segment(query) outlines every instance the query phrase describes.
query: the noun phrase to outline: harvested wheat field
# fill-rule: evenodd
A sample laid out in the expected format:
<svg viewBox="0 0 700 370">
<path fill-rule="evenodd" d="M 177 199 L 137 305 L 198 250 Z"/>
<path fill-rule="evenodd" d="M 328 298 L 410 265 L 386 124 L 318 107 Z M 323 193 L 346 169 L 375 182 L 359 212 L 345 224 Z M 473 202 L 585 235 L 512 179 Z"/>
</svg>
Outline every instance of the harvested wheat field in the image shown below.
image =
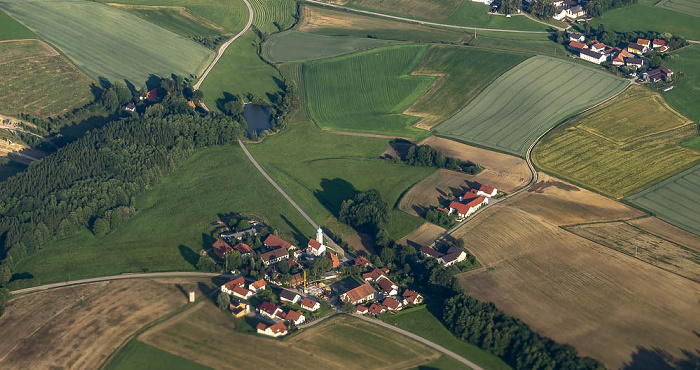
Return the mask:
<svg viewBox="0 0 700 370">
<path fill-rule="evenodd" d="M 353 234 L 342 236 L 342 240 L 346 242 L 353 247 L 356 254 L 363 255 L 368 255 L 375 254 L 376 252 L 373 247 L 373 242 L 372 237 L 366 234 L 362 233 L 357 233 Z"/>
<path fill-rule="evenodd" d="M 423 217 L 426 211 L 431 208 L 462 194 L 479 182 L 469 181 L 477 176 L 475 176 L 444 169 L 440 169 L 411 188 L 402 198 L 399 204 L 399 208 L 408 213 L 419 217 Z"/>
<path fill-rule="evenodd" d="M 241 332 L 237 325 L 249 325 L 233 319 L 210 302 L 201 302 L 198 307 L 157 326 L 140 336 L 139 340 L 166 351 L 217 369 L 256 369 L 267 368 L 308 369 L 310 364 L 314 364 L 314 368 L 331 369 L 399 369 L 415 367 L 432 361 L 440 357 L 439 353 L 410 339 L 352 317 L 344 316 L 328 319 L 303 331 L 289 340 L 278 340 L 255 334 Z"/>
<path fill-rule="evenodd" d="M 56 289 L 19 297 L 9 302 L 4 315 L 0 320 L 0 331 L 3 339 L 0 343 L 0 368 L 6 369 L 51 368 L 79 368 L 98 369 L 126 338 L 147 324 L 186 304 L 185 291 L 197 289 L 197 296 L 202 294 L 198 287 L 200 281 L 189 279 L 167 279 L 157 280 L 135 279 L 96 283 Z"/>
<path fill-rule="evenodd" d="M 700 314 L 700 285 L 694 282 L 566 231 L 558 226 L 578 223 L 623 220 L 642 217 L 642 212 L 604 197 L 541 174 L 542 181 L 535 191 L 524 193 L 486 210 L 459 231 L 469 249 L 485 267 L 458 276 L 466 292 L 481 300 L 494 302 L 498 307 L 528 323 L 533 329 L 560 342 L 572 344 L 583 354 L 603 361 L 608 367 L 617 368 L 632 364 L 632 357 L 639 359 L 638 353 L 659 349 L 676 358 L 683 358 L 682 350 L 699 350 Z"/>
<path fill-rule="evenodd" d="M 426 222 L 417 229 L 408 235 L 398 241 L 399 244 L 405 244 L 412 245 L 418 247 L 432 244 L 435 240 L 447 231 L 441 227 L 428 222 Z"/>
</svg>

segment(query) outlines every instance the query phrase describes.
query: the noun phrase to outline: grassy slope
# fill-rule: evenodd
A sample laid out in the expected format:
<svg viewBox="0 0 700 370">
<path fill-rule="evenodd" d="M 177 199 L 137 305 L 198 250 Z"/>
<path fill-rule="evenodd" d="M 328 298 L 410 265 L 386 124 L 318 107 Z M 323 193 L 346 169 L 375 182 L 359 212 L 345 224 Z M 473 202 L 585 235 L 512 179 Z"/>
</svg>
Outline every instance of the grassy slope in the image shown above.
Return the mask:
<svg viewBox="0 0 700 370">
<path fill-rule="evenodd" d="M 656 5 L 656 6 L 665 8 L 673 10 L 678 12 L 682 14 L 689 14 L 700 18 L 700 3 L 694 0 L 660 0 Z"/>
<path fill-rule="evenodd" d="M 396 12 L 407 17 L 413 17 L 418 16 L 437 21 L 442 21 L 446 19 L 460 7 L 461 0 L 383 0 L 379 1 L 373 0 L 353 0 L 349 3 L 357 7 L 374 9 L 380 11 Z"/>
<path fill-rule="evenodd" d="M 682 145 L 700 151 L 700 137 L 694 137 L 682 143 Z"/>
<path fill-rule="evenodd" d="M 218 214 L 233 212 L 255 213 L 264 217 L 270 224 L 288 237 L 297 236 L 304 241 L 314 230 L 301 216 L 262 176 L 252 165 L 238 146 L 229 146 L 201 150 L 189 158 L 161 183 L 136 200 L 137 214 L 108 235 L 98 238 L 86 230 L 75 235 L 52 242 L 36 253 L 32 257 L 17 264 L 16 271 L 20 273 L 28 272 L 34 276 L 34 280 L 14 283 L 13 288 L 28 284 L 37 285 L 45 283 L 139 271 L 146 268 L 152 271 L 167 270 L 194 270 L 194 266 L 184 258 L 182 249 L 189 258 L 188 249 L 196 251 L 202 248 L 204 238 L 211 230 L 209 223 L 218 218 Z"/>
<path fill-rule="evenodd" d="M 452 116 L 462 108 L 496 78 L 508 70 L 526 59 L 526 55 L 489 51 L 466 47 L 446 46 L 433 46 L 425 57 L 412 72 L 416 75 L 442 75 L 428 93 L 419 99 L 409 110 L 413 114 L 426 117 L 421 123 L 427 126 L 432 126 Z"/>
<path fill-rule="evenodd" d="M 36 35 L 20 23 L 15 20 L 8 15 L 4 11 L 0 10 L 0 41 L 5 40 L 12 40 L 30 38 L 36 38 Z"/>
<path fill-rule="evenodd" d="M 668 32 L 689 39 L 700 40 L 700 27 L 698 27 L 698 17 L 655 6 L 654 5 L 658 0 L 640 0 L 638 4 L 623 7 L 605 12 L 602 16 L 593 19 L 590 24 L 593 29 L 597 28 L 600 23 L 605 25 L 606 30 L 614 30 L 619 32 L 628 31 L 645 31 Z"/>
<path fill-rule="evenodd" d="M 366 38 L 346 37 L 335 37 L 301 32 L 294 30 L 291 30 L 273 35 L 263 43 L 262 55 L 266 59 L 274 63 L 301 61 L 331 57 L 377 47 L 385 46 L 396 42 L 394 41 Z"/>
<path fill-rule="evenodd" d="M 303 71 L 308 113 L 320 127 L 330 130 L 419 138 L 427 136 L 428 132 L 411 127 L 419 118 L 401 114 L 406 109 L 428 89 L 435 78 L 420 76 L 407 76 L 421 59 L 428 49 L 423 45 L 402 45 L 378 49 L 327 60 L 313 61 L 306 63 Z"/>
<path fill-rule="evenodd" d="M 126 370 L 133 369 L 143 369 L 147 368 L 153 370 L 183 369 L 184 370 L 205 370 L 211 368 L 151 346 L 139 341 L 133 340 L 127 344 L 109 364 L 105 369 L 112 370 L 117 370 L 122 369 Z"/>
<path fill-rule="evenodd" d="M 700 153 L 678 145 L 683 141 L 697 136 L 697 127 L 686 118 L 670 110 L 659 95 L 641 87 L 635 86 L 611 101 L 557 128 L 543 138 L 534 150 L 533 158 L 537 166 L 555 175 L 584 185 L 589 188 L 615 198 L 621 198 L 639 191 L 661 180 L 690 167 L 700 160 Z M 640 107 L 644 107 L 644 114 L 638 114 Z"/>
<path fill-rule="evenodd" d="M 204 37 L 217 36 L 230 33 L 221 27 L 185 8 L 179 7 L 147 6 L 127 6 L 117 6 L 118 9 L 130 12 L 145 20 L 183 36 L 187 37 L 198 36 Z"/>
<path fill-rule="evenodd" d="M 700 94 L 700 45 L 691 45 L 673 53 L 678 57 L 674 60 L 666 61 L 664 64 L 676 73 L 673 77 L 675 82 L 675 86 L 673 90 L 661 93 L 665 99 L 672 107 L 691 119 L 696 123 L 700 123 L 700 105 L 698 101 Z"/>
<path fill-rule="evenodd" d="M 626 81 L 591 67 L 578 65 L 564 60 L 538 56 L 529 59 L 505 73 L 491 84 L 466 107 L 454 116 L 437 127 L 437 132 L 455 139 L 493 148 L 513 154 L 524 155 L 529 145 L 542 133 L 561 120 L 618 92 L 626 85 Z M 578 86 L 575 94 L 570 93 L 571 86 Z"/>
<path fill-rule="evenodd" d="M 395 315 L 386 314 L 380 317 L 381 320 L 408 331 L 434 342 L 466 358 L 480 366 L 486 369 L 509 369 L 510 367 L 497 357 L 477 347 L 459 339 L 452 334 L 431 312 L 425 305 L 403 311 Z"/>
<path fill-rule="evenodd" d="M 128 79 L 138 87 L 147 80 L 150 74 L 168 76 L 173 73 L 183 76 L 201 73 L 213 56 L 211 51 L 183 37 L 149 23 L 132 14 L 102 4 L 91 2 L 50 2 L 0 2 L 0 7 L 12 14 L 40 36 L 55 45 L 89 75 L 95 79 L 103 77 L 113 81 Z"/>
<path fill-rule="evenodd" d="M 389 163 L 377 158 L 388 146 L 388 139 L 370 138 L 322 133 L 309 122 L 300 122 L 291 125 L 284 131 L 277 135 L 270 137 L 262 144 L 250 145 L 249 149 L 265 169 L 286 192 L 316 221 L 331 227 L 336 232 L 345 233 L 351 231 L 339 225 L 330 217 L 337 214 L 342 201 L 353 196 L 355 191 L 375 188 L 379 190 L 386 201 L 393 207 L 403 192 L 435 171 L 433 168 L 417 167 Z M 421 224 L 421 220 L 395 209 L 388 229 L 392 236 L 397 239 L 411 232 Z"/>
</svg>

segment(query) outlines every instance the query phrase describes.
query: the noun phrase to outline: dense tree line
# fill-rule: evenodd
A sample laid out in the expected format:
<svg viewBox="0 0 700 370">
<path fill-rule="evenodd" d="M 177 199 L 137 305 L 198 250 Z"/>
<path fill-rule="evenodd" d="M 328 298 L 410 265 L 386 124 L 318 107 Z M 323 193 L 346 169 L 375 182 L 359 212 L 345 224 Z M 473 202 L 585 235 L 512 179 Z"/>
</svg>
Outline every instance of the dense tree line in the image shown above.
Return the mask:
<svg viewBox="0 0 700 370">
<path fill-rule="evenodd" d="M 457 337 L 498 356 L 515 369 L 605 369 L 601 363 L 589 357 L 580 357 L 574 347 L 557 343 L 531 330 L 527 324 L 506 314 L 490 302 L 481 302 L 470 296 L 461 293 L 446 300 L 443 313 L 443 322 Z"/>
<path fill-rule="evenodd" d="M 373 190 L 363 191 L 356 194 L 353 199 L 349 199 L 342 202 L 339 214 L 339 220 L 347 224 L 356 228 L 371 228 L 375 230 L 380 229 L 390 221 L 391 213 L 387 204 L 382 198 L 378 190 L 372 189 Z"/>
<path fill-rule="evenodd" d="M 435 208 L 430 208 L 432 209 L 427 210 L 425 214 L 425 219 L 430 222 L 444 228 L 449 229 L 456 225 L 456 220 L 451 216 L 447 212 L 441 211 Z"/>
<path fill-rule="evenodd" d="M 589 0 L 585 5 L 585 10 L 587 15 L 593 17 L 598 17 L 608 10 L 623 7 L 628 5 L 637 4 L 639 0 Z"/>
<path fill-rule="evenodd" d="M 469 161 L 464 161 L 451 157 L 444 157 L 442 152 L 427 145 L 411 145 L 408 150 L 403 161 L 407 164 L 417 166 L 426 166 L 449 169 L 450 170 L 464 172 L 470 174 L 477 174 L 483 169 L 482 167 Z"/>
<path fill-rule="evenodd" d="M 532 14 L 540 18 L 549 19 L 553 17 L 556 13 L 556 7 L 551 0 L 532 0 L 528 7 L 528 11 Z"/>
</svg>

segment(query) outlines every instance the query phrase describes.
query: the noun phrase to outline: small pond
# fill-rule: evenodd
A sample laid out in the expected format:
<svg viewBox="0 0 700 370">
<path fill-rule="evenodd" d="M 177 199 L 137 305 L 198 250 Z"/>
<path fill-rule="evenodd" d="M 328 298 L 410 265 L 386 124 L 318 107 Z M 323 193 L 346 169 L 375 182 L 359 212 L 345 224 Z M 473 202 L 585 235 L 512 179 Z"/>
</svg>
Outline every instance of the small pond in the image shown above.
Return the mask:
<svg viewBox="0 0 700 370">
<path fill-rule="evenodd" d="M 259 133 L 265 130 L 271 129 L 270 118 L 268 114 L 271 108 L 267 107 L 264 107 L 260 105 L 249 103 L 244 106 L 243 111 L 243 116 L 247 124 L 247 131 L 249 136 L 254 132 Z"/>
</svg>

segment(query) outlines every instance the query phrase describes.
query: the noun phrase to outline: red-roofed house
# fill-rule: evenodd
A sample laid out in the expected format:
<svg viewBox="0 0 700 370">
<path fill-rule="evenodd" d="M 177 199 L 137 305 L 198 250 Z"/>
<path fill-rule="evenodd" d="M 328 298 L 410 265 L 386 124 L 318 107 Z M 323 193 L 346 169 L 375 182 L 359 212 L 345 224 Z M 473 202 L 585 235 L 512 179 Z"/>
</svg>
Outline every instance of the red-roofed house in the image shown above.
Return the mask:
<svg viewBox="0 0 700 370">
<path fill-rule="evenodd" d="M 378 315 L 386 312 L 386 308 L 385 306 L 374 303 L 369 307 L 368 312 L 374 315 Z"/>
<path fill-rule="evenodd" d="M 363 256 L 359 256 L 354 259 L 354 264 L 359 266 L 366 267 L 372 267 L 373 265 L 371 262 L 364 257 Z"/>
<path fill-rule="evenodd" d="M 315 256 L 320 256 L 326 253 L 326 247 L 323 242 L 323 232 L 321 228 L 318 228 L 317 232 L 316 239 L 310 239 L 307 248 L 307 252 Z"/>
<path fill-rule="evenodd" d="M 408 289 L 403 292 L 402 296 L 403 298 L 403 302 L 401 302 L 405 305 L 412 304 L 417 305 L 422 303 L 423 301 L 423 296 L 419 293 Z"/>
<path fill-rule="evenodd" d="M 497 190 L 495 187 L 486 185 L 481 185 L 479 189 L 476 194 L 482 196 L 491 198 L 497 194 Z"/>
<path fill-rule="evenodd" d="M 588 47 L 588 46 L 580 42 L 576 41 L 572 41 L 568 44 L 568 48 L 574 51 L 579 51 L 584 49 Z"/>
<path fill-rule="evenodd" d="M 234 244 L 233 249 L 239 252 L 242 256 L 253 252 L 252 248 L 246 244 L 244 243 L 239 243 L 235 245 Z"/>
<path fill-rule="evenodd" d="M 667 46 L 667 41 L 662 39 L 654 39 L 652 43 L 652 47 L 656 49 L 656 48 L 660 48 L 663 46 Z"/>
<path fill-rule="evenodd" d="M 636 43 L 642 46 L 647 50 L 652 47 L 650 40 L 644 39 L 642 38 L 638 38 Z"/>
<path fill-rule="evenodd" d="M 393 312 L 400 311 L 403 307 L 402 303 L 390 297 L 386 297 L 382 303 L 382 305 L 386 306 L 388 310 Z"/>
<path fill-rule="evenodd" d="M 196 107 L 195 103 L 191 100 L 186 103 L 193 109 L 197 108 Z"/>
<path fill-rule="evenodd" d="M 224 259 L 225 255 L 230 252 L 234 250 L 229 244 L 219 239 L 218 239 L 212 244 L 212 248 L 214 252 L 220 259 Z"/>
<path fill-rule="evenodd" d="M 368 313 L 368 308 L 366 306 L 358 305 L 356 307 L 356 312 L 360 314 L 364 314 Z"/>
<path fill-rule="evenodd" d="M 362 303 L 366 302 L 375 298 L 376 290 L 368 283 L 364 284 L 344 293 L 340 296 L 341 300 L 345 302 L 350 302 L 356 305 Z"/>
<path fill-rule="evenodd" d="M 598 42 L 597 43 L 590 45 L 589 49 L 593 51 L 598 53 L 602 53 L 605 50 L 606 46 L 604 43 Z"/>
<path fill-rule="evenodd" d="M 465 204 L 454 201 L 450 204 L 449 208 L 451 213 L 455 213 L 461 218 L 467 217 L 475 212 L 484 204 L 488 204 L 488 198 L 480 196 L 469 201 Z"/>
<path fill-rule="evenodd" d="M 394 296 L 398 294 L 398 286 L 389 279 L 388 278 L 384 278 L 379 281 L 378 284 L 389 296 Z"/>
<path fill-rule="evenodd" d="M 320 303 L 316 301 L 306 298 L 304 298 L 300 304 L 302 308 L 307 310 L 313 312 L 319 309 L 320 309 Z"/>
<path fill-rule="evenodd" d="M 277 249 L 264 253 L 260 256 L 265 266 L 269 266 L 271 264 L 277 263 L 281 261 L 289 258 L 288 250 L 282 247 L 277 247 Z"/>
<path fill-rule="evenodd" d="M 421 246 L 420 251 L 421 254 L 425 257 L 435 258 L 438 259 L 442 257 L 443 255 L 444 254 L 434 249 L 427 246 Z"/>
<path fill-rule="evenodd" d="M 235 286 L 231 291 L 233 296 L 242 299 L 248 299 L 254 294 L 241 286 Z"/>
<path fill-rule="evenodd" d="M 266 285 L 267 285 L 264 279 L 260 279 L 260 280 L 254 282 L 250 284 L 248 289 L 255 294 L 256 294 L 261 291 L 266 289 Z"/>
<path fill-rule="evenodd" d="M 245 285 L 245 279 L 241 276 L 222 285 L 220 289 L 224 293 L 231 295 L 233 294 L 233 290 L 236 286 L 241 287 Z"/>
<path fill-rule="evenodd" d="M 334 268 L 339 268 L 340 266 L 340 261 L 337 255 L 333 253 L 329 253 L 325 255 L 330 259 L 331 259 L 333 269 Z"/>
<path fill-rule="evenodd" d="M 146 98 L 150 101 L 154 102 L 158 100 L 159 98 L 158 94 L 158 90 L 159 89 L 155 88 L 147 92 Z"/>
<path fill-rule="evenodd" d="M 369 282 L 378 281 L 382 279 L 382 278 L 386 278 L 384 271 L 375 268 L 374 270 L 368 273 L 364 273 L 362 278 L 366 281 L 371 281 Z"/>
<path fill-rule="evenodd" d="M 297 326 L 303 323 L 306 319 L 302 312 L 291 310 L 286 314 L 286 321 L 292 323 Z"/>
<path fill-rule="evenodd" d="M 294 249 L 296 249 L 296 247 L 290 243 L 285 241 L 273 234 L 270 234 L 263 243 L 270 250 L 274 250 L 279 248 L 283 248 L 287 251 Z"/>
<path fill-rule="evenodd" d="M 280 307 L 275 304 L 271 302 L 262 302 L 258 308 L 257 307 L 257 312 L 262 316 L 266 317 L 275 321 L 278 317 L 278 313 L 283 313 L 283 311 Z"/>
<path fill-rule="evenodd" d="M 277 323 L 269 326 L 263 323 L 259 323 L 256 328 L 258 333 L 261 334 L 270 336 L 274 337 L 278 337 L 286 335 L 288 333 L 286 325 L 282 321 Z"/>
</svg>

